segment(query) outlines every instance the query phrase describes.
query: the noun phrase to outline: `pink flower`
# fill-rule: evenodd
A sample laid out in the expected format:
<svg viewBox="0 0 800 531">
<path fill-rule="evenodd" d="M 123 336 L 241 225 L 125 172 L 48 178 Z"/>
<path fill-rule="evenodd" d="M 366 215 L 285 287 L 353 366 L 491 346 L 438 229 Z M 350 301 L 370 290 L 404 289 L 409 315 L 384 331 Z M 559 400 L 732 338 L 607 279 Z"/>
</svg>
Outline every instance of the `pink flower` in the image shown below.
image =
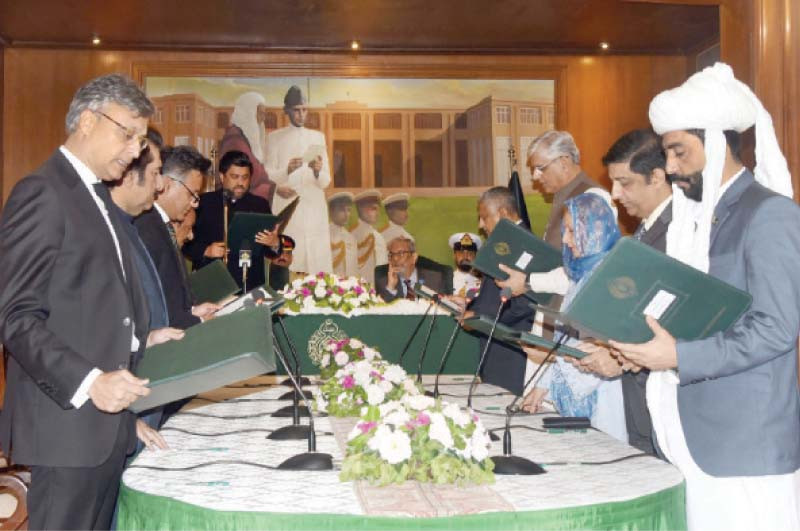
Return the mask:
<svg viewBox="0 0 800 531">
<path fill-rule="evenodd" d="M 362 433 L 363 434 L 367 433 L 375 427 L 377 426 L 377 423 L 373 421 L 369 421 L 371 422 L 363 422 L 358 424 L 358 427 Z"/>
<path fill-rule="evenodd" d="M 375 295 L 376 293 L 377 292 L 373 289 L 370 289 L 369 292 L 370 295 Z"/>
<path fill-rule="evenodd" d="M 360 350 L 355 353 L 356 357 L 362 359 L 364 358 L 364 354 L 362 350 Z"/>
<path fill-rule="evenodd" d="M 332 295 L 333 291 L 331 289 L 327 289 L 326 291 L 326 295 L 328 296 Z"/>
<path fill-rule="evenodd" d="M 345 290 L 341 287 L 337 287 L 337 290 L 339 295 L 343 295 L 345 294 Z"/>
<path fill-rule="evenodd" d="M 317 278 L 321 279 L 325 278 L 325 273 L 323 272 L 318 272 L 316 276 L 317 276 Z"/>
<path fill-rule="evenodd" d="M 307 283 L 307 285 L 310 287 L 315 287 L 316 285 L 316 281 L 314 280 L 312 280 Z"/>
<path fill-rule="evenodd" d="M 301 292 L 303 296 L 309 296 L 311 295 L 311 291 L 307 288 L 304 287 Z"/>
<path fill-rule="evenodd" d="M 345 389 L 349 389 L 353 387 L 355 382 L 354 383 L 354 379 L 352 375 L 347 375 L 342 379 L 341 383 L 343 388 Z"/>
<path fill-rule="evenodd" d="M 416 419 L 416 423 L 421 426 L 428 425 L 430 424 L 431 420 L 429 416 L 428 416 L 424 411 L 419 413 Z"/>
<path fill-rule="evenodd" d="M 363 293 L 363 290 L 360 285 L 356 285 L 353 289 L 356 294 L 359 295 Z"/>
</svg>

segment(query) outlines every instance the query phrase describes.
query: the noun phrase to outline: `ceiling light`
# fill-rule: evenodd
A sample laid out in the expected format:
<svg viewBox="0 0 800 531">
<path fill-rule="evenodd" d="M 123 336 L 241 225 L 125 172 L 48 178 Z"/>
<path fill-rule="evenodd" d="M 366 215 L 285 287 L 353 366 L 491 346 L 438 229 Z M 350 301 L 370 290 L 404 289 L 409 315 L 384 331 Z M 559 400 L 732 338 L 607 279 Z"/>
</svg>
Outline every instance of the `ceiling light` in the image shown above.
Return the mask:
<svg viewBox="0 0 800 531">
<path fill-rule="evenodd" d="M 91 40 L 91 43 L 96 46 L 100 44 L 101 44 L 101 40 L 98 35 L 94 35 Z"/>
<path fill-rule="evenodd" d="M 602 50 L 608 50 L 610 47 L 609 43 L 607 42 L 601 42 L 599 45 Z"/>
<path fill-rule="evenodd" d="M 359 50 L 360 46 L 359 42 L 357 40 L 353 40 L 350 45 L 351 49 L 355 51 L 358 50 Z"/>
</svg>

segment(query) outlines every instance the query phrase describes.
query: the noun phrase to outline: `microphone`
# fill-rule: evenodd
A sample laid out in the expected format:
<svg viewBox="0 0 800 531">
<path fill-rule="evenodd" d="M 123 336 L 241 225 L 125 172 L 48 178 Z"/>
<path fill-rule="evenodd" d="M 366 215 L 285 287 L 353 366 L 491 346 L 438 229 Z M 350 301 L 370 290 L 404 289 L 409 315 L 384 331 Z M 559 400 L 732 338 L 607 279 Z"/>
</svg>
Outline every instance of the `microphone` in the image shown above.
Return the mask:
<svg viewBox="0 0 800 531">
<path fill-rule="evenodd" d="M 431 396 L 434 398 L 439 398 L 439 382 L 440 378 L 443 373 L 449 353 L 451 352 L 456 337 L 461 328 L 458 318 L 456 318 L 452 333 L 441 357 L 439 367 L 435 377 L 434 389 L 433 392 L 426 391 L 426 395 Z M 477 289 L 473 288 L 467 291 L 466 296 L 465 309 L 474 300 L 478 293 Z"/>
<path fill-rule="evenodd" d="M 511 289 L 507 287 L 501 290 L 500 295 L 500 301 L 495 318 L 493 322 L 487 342 L 480 358 L 471 382 L 470 385 L 468 394 L 467 407 L 471 409 L 472 407 L 472 399 L 478 376 L 483 365 L 490 345 L 492 340 L 495 329 L 505 303 L 511 298 Z"/>
<path fill-rule="evenodd" d="M 539 465 L 525 458 L 512 455 L 510 424 L 512 416 L 520 410 L 515 408 L 520 396 L 515 396 L 506 409 L 506 415 L 503 439 L 503 456 L 492 456 L 491 458 L 495 465 L 494 471 L 496 474 L 511 475 L 535 475 L 545 473 L 545 470 Z M 562 344 L 564 340 L 568 337 L 566 333 L 563 333 L 528 380 L 523 387 L 523 395 L 528 387 L 537 377 L 545 365 Z"/>
<path fill-rule="evenodd" d="M 331 454 L 319 453 L 316 450 L 316 434 L 314 428 L 314 417 L 310 406 L 303 394 L 302 399 L 309 412 L 309 424 L 307 429 L 308 441 L 308 452 L 296 455 L 289 458 L 278 465 L 277 469 L 290 470 L 331 470 L 333 467 Z M 273 334 L 273 339 L 274 351 L 290 378 L 296 390 L 302 394 L 302 390 L 289 367 L 282 351 L 276 337 Z"/>
<path fill-rule="evenodd" d="M 434 311 L 428 330 L 426 335 L 421 353 L 418 361 L 417 376 L 417 383 L 422 383 L 422 372 L 424 359 L 425 359 L 429 342 L 438 313 L 438 311 Z M 431 299 L 432 303 L 438 305 L 441 298 L 439 292 L 433 292 Z M 424 283 L 421 279 L 418 284 L 421 287 Z"/>
<path fill-rule="evenodd" d="M 233 195 L 232 191 L 223 187 L 222 192 L 223 199 L 226 204 L 230 203 L 233 199 Z"/>
<path fill-rule="evenodd" d="M 247 275 L 248 269 L 251 265 L 251 260 L 252 252 L 250 243 L 248 239 L 243 239 L 241 245 L 239 252 L 239 267 L 242 268 L 242 276 L 243 292 L 247 293 Z"/>
</svg>

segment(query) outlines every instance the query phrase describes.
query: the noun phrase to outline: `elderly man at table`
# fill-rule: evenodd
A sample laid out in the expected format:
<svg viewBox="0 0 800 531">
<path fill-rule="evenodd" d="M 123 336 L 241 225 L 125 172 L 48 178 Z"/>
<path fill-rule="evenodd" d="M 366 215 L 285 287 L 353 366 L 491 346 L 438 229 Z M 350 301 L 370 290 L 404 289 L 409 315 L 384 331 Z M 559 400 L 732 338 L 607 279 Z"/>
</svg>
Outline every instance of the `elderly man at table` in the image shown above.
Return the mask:
<svg viewBox="0 0 800 531">
<path fill-rule="evenodd" d="M 67 140 L 40 168 L 14 185 L 0 219 L 0 339 L 10 354 L 5 402 L 0 418 L 0 444 L 15 462 L 31 466 L 31 485 L 28 496 L 31 529 L 107 529 L 112 518 L 126 453 L 134 450 L 134 416 L 124 410 L 140 397 L 149 394 L 146 380 L 138 379 L 130 370 L 146 346 L 183 335 L 178 331 L 149 331 L 149 314 L 133 258 L 130 239 L 112 209 L 111 199 L 103 182 L 117 181 L 146 145 L 147 120 L 155 108 L 134 82 L 120 75 L 108 75 L 90 81 L 76 92 L 66 116 Z"/>
<path fill-rule="evenodd" d="M 415 300 L 414 285 L 420 283 L 439 293 L 447 295 L 452 294 L 452 269 L 427 258 L 418 255 L 414 240 L 403 237 L 399 237 L 390 241 L 388 247 L 389 263 L 375 268 L 375 284 L 377 293 L 387 302 L 403 298 Z"/>
<path fill-rule="evenodd" d="M 673 175 L 673 218 L 667 233 L 667 254 L 753 295 L 751 307 L 730 329 L 699 340 L 676 340 L 651 317 L 646 317 L 655 338 L 639 345 L 611 342 L 628 360 L 652 370 L 647 383 L 647 399 L 659 448 L 686 477 L 687 518 L 690 529 L 800 529 L 800 397 L 797 380 L 797 338 L 800 331 L 800 277 L 795 269 L 800 257 L 800 208 L 792 199 L 792 181 L 767 111 L 746 84 L 735 79 L 730 66 L 718 63 L 690 77 L 684 85 L 661 93 L 651 102 L 649 114 L 654 130 L 662 136 L 667 172 Z M 740 133 L 755 125 L 755 174 L 743 166 L 739 153 Z"/>
</svg>

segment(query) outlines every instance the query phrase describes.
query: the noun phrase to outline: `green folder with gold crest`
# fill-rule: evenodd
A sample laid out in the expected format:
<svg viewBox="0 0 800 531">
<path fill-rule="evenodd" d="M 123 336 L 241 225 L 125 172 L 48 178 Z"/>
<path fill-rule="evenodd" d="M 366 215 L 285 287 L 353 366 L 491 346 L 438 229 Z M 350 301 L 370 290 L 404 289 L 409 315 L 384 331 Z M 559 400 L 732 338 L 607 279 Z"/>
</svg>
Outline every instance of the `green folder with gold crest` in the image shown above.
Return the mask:
<svg viewBox="0 0 800 531">
<path fill-rule="evenodd" d="M 562 251 L 552 246 L 523 227 L 515 224 L 508 219 L 501 219 L 497 224 L 485 243 L 481 247 L 477 254 L 472 266 L 493 279 L 504 280 L 508 278 L 507 274 L 499 269 L 499 263 L 527 274 L 547 272 L 562 266 Z M 539 293 L 530 291 L 525 295 L 539 304 L 547 304 L 553 295 L 548 293 Z"/>
<path fill-rule="evenodd" d="M 148 348 L 136 366 L 135 373 L 138 377 L 149 379 L 150 394 L 135 401 L 128 409 L 136 413 L 255 376 L 274 371 L 276 366 L 273 350 L 270 307 L 266 305 L 245 309 L 190 327 L 181 340 L 170 341 Z"/>
<path fill-rule="evenodd" d="M 674 338 L 686 340 L 700 339 L 728 329 L 746 312 L 752 301 L 751 295 L 707 274 L 697 270 L 634 239 L 627 237 L 619 240 L 591 274 L 566 308 L 560 313 L 541 306 L 536 307 L 541 311 L 553 315 L 556 320 L 578 330 L 582 337 L 592 337 L 603 341 L 609 339 L 631 343 L 642 343 L 651 340 L 654 335 L 645 320 L 645 315 L 653 316 Z"/>
</svg>

